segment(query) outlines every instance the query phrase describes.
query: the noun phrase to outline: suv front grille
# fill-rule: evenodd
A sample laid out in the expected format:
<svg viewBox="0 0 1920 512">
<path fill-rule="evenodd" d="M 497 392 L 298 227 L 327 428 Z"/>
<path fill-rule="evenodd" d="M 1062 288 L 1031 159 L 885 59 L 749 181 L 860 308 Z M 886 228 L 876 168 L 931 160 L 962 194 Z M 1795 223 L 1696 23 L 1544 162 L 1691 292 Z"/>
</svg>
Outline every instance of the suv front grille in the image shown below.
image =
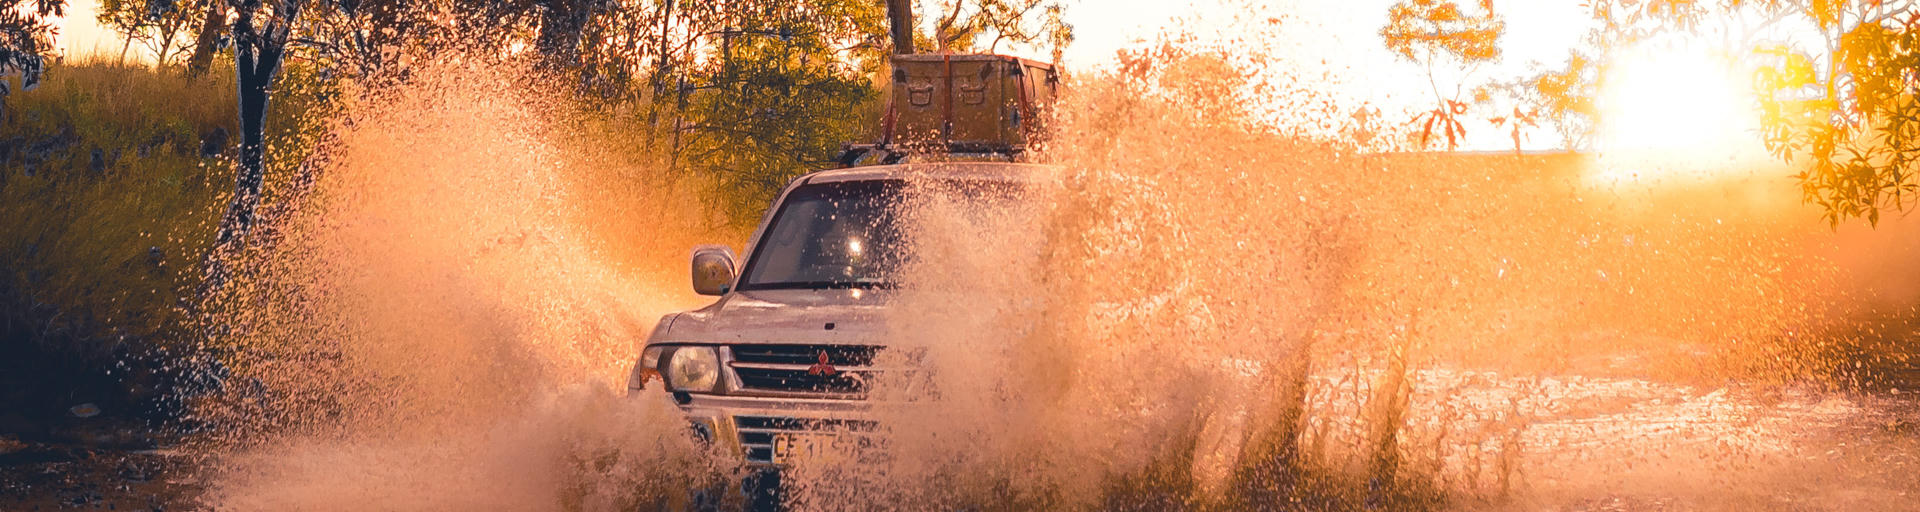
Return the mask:
<svg viewBox="0 0 1920 512">
<path fill-rule="evenodd" d="M 774 345 L 735 345 L 731 347 L 733 360 L 730 365 L 746 390 L 804 394 L 820 394 L 862 397 L 868 389 L 869 381 L 878 371 L 871 366 L 880 348 L 875 346 L 778 344 Z"/>
<path fill-rule="evenodd" d="M 823 352 L 827 357 L 829 364 L 839 367 L 870 366 L 881 347 L 875 346 L 853 345 L 759 344 L 754 345 L 733 345 L 732 350 L 734 360 L 739 362 L 812 365 L 819 362 L 819 357 Z"/>
</svg>

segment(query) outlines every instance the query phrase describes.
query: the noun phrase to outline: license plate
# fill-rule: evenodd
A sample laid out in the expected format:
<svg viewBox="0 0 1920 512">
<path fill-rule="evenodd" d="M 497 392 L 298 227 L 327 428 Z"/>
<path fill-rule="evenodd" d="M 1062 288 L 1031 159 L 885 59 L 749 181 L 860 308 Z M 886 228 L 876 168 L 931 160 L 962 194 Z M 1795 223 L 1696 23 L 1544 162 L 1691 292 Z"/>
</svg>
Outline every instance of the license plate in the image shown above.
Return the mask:
<svg viewBox="0 0 1920 512">
<path fill-rule="evenodd" d="M 869 444 L 859 435 L 814 434 L 780 434 L 774 438 L 773 460 L 777 463 L 786 464 L 802 460 L 815 464 L 834 464 L 853 460 Z"/>
</svg>

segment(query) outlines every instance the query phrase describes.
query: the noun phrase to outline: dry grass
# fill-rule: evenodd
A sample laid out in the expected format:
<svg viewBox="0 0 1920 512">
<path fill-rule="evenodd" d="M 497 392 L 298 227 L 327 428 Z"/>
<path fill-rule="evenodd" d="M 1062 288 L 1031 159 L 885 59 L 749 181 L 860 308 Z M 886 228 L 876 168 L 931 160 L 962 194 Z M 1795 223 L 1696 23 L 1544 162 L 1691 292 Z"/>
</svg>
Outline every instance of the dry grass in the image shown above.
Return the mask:
<svg viewBox="0 0 1920 512">
<path fill-rule="evenodd" d="M 233 77 L 219 72 L 192 81 L 176 72 L 85 61 L 52 67 L 40 87 L 8 95 L 0 125 L 0 248 L 0 324 L 1 358 L 22 383 L 9 382 L 0 404 L 24 409 L 41 401 L 100 401 L 104 407 L 127 394 L 146 396 L 153 390 L 128 390 L 149 386 L 127 363 L 145 361 L 160 367 L 162 350 L 178 355 L 196 347 L 182 304 L 199 277 L 199 267 L 232 186 L 231 149 L 238 139 Z M 293 119 L 306 103 L 294 99 L 275 120 Z M 270 134 L 270 140 L 285 140 L 287 128 Z M 292 122 L 275 127 L 305 128 Z"/>
<path fill-rule="evenodd" d="M 43 344 L 153 336 L 173 321 L 176 290 L 191 277 L 195 259 L 209 236 L 229 171 L 218 156 L 236 125 L 230 77 L 211 76 L 193 82 L 174 74 L 100 63 L 54 67 L 41 87 L 9 96 L 8 114 L 0 126 L 0 153 L 10 170 L 0 180 L 0 217 L 18 220 L 0 225 L 0 252 L 11 263 L 0 286 L 19 307 L 7 307 L 7 314 L 45 323 L 25 333 Z M 112 348 L 87 342 L 80 346 L 54 347 L 55 351 L 97 356 Z"/>
</svg>

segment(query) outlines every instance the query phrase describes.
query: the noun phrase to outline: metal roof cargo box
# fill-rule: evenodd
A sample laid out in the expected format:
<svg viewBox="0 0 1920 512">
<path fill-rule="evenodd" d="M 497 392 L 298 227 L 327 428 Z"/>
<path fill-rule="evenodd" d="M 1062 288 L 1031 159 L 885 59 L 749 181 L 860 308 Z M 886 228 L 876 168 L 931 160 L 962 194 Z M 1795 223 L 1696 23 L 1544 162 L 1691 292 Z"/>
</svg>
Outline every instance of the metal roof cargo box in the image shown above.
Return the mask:
<svg viewBox="0 0 1920 512">
<path fill-rule="evenodd" d="M 942 149 L 967 146 L 995 147 L 1016 154 L 1041 135 L 1059 83 L 1059 76 L 1052 65 L 1011 56 L 985 55 L 910 54 L 893 56 L 892 91 L 885 129 L 885 142 L 910 147 L 936 147 Z"/>
</svg>

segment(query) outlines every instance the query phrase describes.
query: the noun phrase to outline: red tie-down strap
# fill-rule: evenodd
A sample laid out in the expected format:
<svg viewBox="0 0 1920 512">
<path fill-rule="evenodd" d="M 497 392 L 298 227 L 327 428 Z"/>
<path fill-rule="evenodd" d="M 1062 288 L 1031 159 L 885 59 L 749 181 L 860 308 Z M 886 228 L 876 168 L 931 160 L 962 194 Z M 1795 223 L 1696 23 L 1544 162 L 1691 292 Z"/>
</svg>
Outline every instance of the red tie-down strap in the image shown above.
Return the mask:
<svg viewBox="0 0 1920 512">
<path fill-rule="evenodd" d="M 944 73 L 943 71 L 945 101 L 943 105 L 943 113 L 942 136 L 943 142 L 950 142 L 953 128 L 953 104 L 956 100 L 954 90 L 953 74 L 951 55 L 943 55 Z"/>
</svg>

